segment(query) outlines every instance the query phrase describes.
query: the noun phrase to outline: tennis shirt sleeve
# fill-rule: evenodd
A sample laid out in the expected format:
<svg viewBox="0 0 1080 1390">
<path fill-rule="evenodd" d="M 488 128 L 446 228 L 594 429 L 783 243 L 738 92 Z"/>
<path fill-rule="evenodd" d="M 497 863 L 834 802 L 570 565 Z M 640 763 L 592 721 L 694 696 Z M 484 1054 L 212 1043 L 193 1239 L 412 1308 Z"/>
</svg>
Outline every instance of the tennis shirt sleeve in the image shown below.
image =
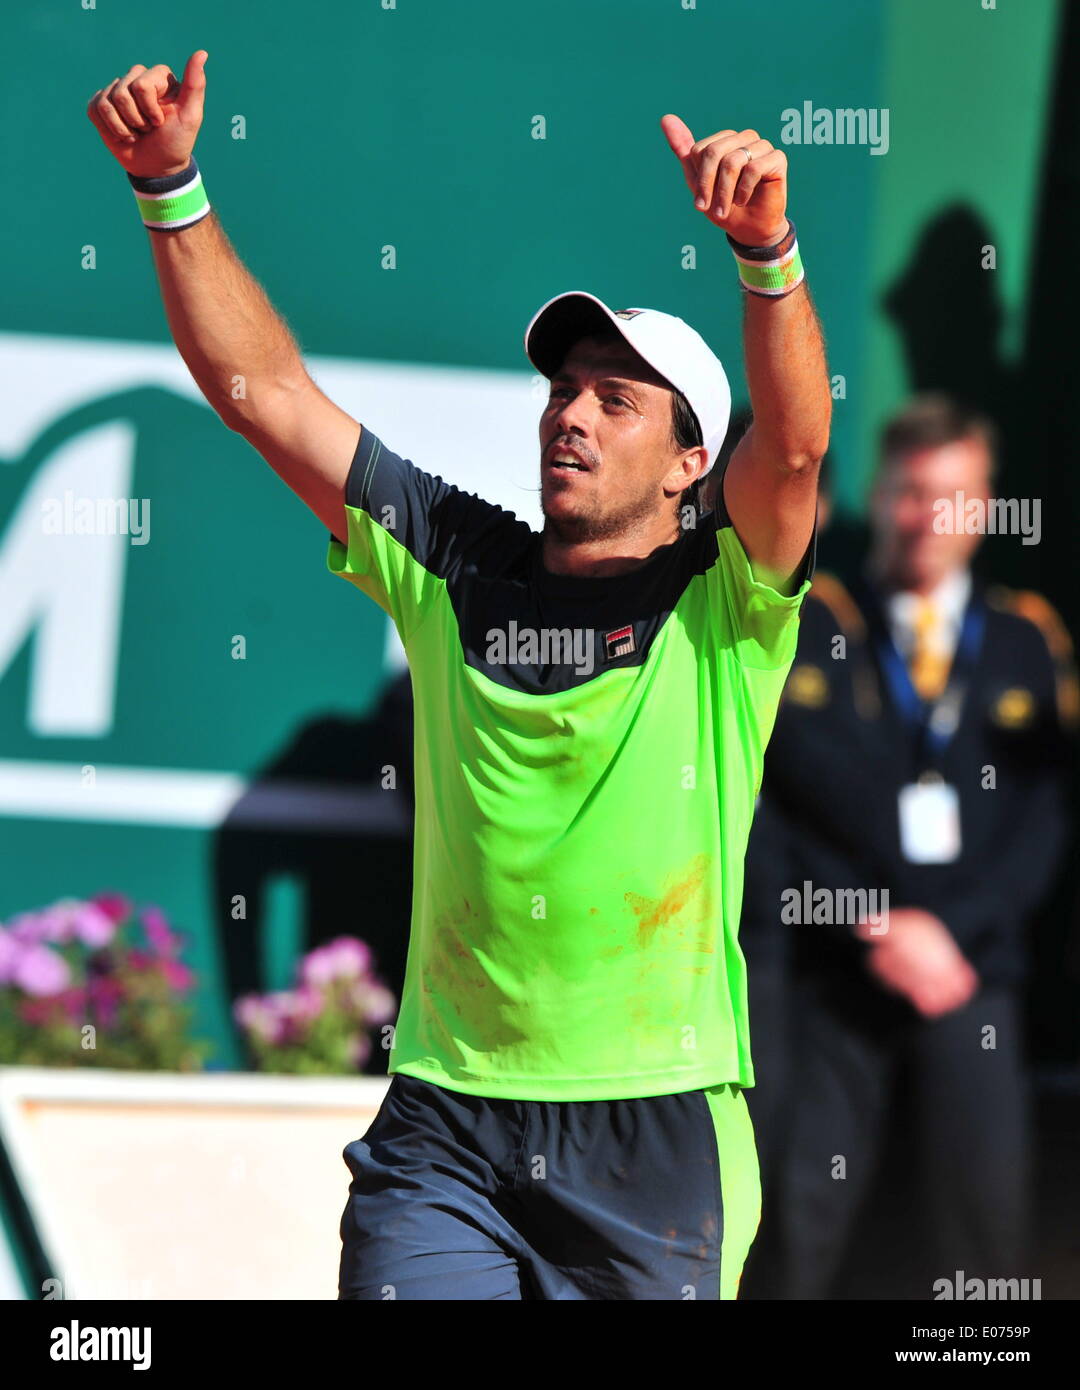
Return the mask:
<svg viewBox="0 0 1080 1390">
<path fill-rule="evenodd" d="M 710 601 L 722 625 L 726 627 L 731 645 L 742 666 L 758 670 L 774 670 L 787 667 L 793 659 L 797 642 L 799 613 L 805 596 L 811 585 L 816 562 L 817 529 L 815 524 L 795 594 L 784 595 L 754 576 L 749 558 L 730 521 L 725 518 L 717 528 L 717 559 L 708 573 Z"/>
<path fill-rule="evenodd" d="M 393 620 L 404 644 L 415 631 L 467 550 L 478 552 L 496 543 L 496 534 L 506 514 L 499 508 L 428 473 L 386 447 L 374 433 L 364 426 L 345 485 L 346 536 L 330 535 L 326 561 L 328 570 L 346 579 L 378 603 Z"/>
</svg>

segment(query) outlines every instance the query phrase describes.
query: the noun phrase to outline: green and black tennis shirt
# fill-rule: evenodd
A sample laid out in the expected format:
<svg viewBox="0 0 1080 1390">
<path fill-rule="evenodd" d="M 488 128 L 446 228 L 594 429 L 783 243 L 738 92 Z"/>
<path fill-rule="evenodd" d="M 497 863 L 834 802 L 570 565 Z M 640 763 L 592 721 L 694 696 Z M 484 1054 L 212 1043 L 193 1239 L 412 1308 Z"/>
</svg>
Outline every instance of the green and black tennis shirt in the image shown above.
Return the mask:
<svg viewBox="0 0 1080 1390">
<path fill-rule="evenodd" d="M 541 536 L 514 515 L 429 474 L 395 453 L 364 427 L 346 485 L 347 538 L 330 540 L 326 565 L 375 600 L 393 619 L 409 659 L 415 706 L 416 827 L 412 923 L 404 989 L 389 1068 L 467 1094 L 528 1100 L 617 1099 L 675 1093 L 730 1082 L 752 1087 L 744 958 L 738 942 L 744 856 L 768 739 L 796 644 L 798 613 L 815 564 L 811 544 L 799 590 L 788 598 L 756 579 L 725 511 L 704 514 L 638 569 L 615 577 L 583 578 L 552 574 L 542 566 Z"/>
</svg>

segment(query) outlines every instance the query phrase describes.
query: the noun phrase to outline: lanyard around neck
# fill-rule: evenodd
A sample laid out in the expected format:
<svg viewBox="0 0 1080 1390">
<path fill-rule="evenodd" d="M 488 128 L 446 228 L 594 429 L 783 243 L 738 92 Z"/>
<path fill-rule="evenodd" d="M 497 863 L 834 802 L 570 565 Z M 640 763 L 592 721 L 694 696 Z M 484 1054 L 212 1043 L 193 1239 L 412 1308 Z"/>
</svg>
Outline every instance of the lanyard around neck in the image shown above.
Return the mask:
<svg viewBox="0 0 1080 1390">
<path fill-rule="evenodd" d="M 875 627 L 875 644 L 882 673 L 895 707 L 904 723 L 918 735 L 920 756 L 939 758 L 958 728 L 971 676 L 980 648 L 985 625 L 985 610 L 973 593 L 965 612 L 946 688 L 934 701 L 924 701 L 915 689 L 908 668 L 891 635 L 884 613 L 879 610 Z"/>
</svg>

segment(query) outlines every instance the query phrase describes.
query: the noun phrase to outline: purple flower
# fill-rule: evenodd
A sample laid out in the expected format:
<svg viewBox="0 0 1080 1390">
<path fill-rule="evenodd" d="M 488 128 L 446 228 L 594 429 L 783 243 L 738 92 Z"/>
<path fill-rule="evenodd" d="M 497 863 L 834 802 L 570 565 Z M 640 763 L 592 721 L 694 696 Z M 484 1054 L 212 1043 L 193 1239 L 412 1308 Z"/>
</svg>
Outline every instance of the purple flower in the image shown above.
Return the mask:
<svg viewBox="0 0 1080 1390">
<path fill-rule="evenodd" d="M 371 963 L 371 952 L 365 943 L 356 938 L 348 937 L 339 937 L 310 952 L 301 962 L 301 980 L 305 985 L 326 986 L 339 979 L 356 979 L 361 977 L 369 970 Z"/>
<path fill-rule="evenodd" d="M 65 959 L 46 945 L 36 944 L 26 944 L 15 961 L 11 974 L 12 982 L 27 994 L 36 997 L 44 997 L 58 994 L 68 986 L 72 974 Z"/>
</svg>

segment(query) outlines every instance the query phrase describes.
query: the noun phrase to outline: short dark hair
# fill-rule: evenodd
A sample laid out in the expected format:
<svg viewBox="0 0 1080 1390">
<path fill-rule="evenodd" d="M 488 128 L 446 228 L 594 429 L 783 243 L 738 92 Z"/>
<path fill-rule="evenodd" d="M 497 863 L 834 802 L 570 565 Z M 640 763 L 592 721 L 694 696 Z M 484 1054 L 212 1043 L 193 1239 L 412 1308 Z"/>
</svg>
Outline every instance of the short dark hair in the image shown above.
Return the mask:
<svg viewBox="0 0 1080 1390">
<path fill-rule="evenodd" d="M 671 443 L 681 453 L 686 449 L 699 449 L 704 442 L 701 436 L 701 424 L 693 407 L 680 390 L 676 391 L 673 385 L 671 389 Z M 681 516 L 683 507 L 693 507 L 696 511 L 701 512 L 701 490 L 702 478 L 695 478 L 688 488 L 684 488 L 677 505 Z"/>
<path fill-rule="evenodd" d="M 990 456 L 992 474 L 996 471 L 999 442 L 998 430 L 991 419 L 968 405 L 941 392 L 925 392 L 917 395 L 887 419 L 880 432 L 878 473 L 895 459 L 918 450 L 943 446 L 963 440 L 978 439 L 984 443 Z"/>
</svg>

